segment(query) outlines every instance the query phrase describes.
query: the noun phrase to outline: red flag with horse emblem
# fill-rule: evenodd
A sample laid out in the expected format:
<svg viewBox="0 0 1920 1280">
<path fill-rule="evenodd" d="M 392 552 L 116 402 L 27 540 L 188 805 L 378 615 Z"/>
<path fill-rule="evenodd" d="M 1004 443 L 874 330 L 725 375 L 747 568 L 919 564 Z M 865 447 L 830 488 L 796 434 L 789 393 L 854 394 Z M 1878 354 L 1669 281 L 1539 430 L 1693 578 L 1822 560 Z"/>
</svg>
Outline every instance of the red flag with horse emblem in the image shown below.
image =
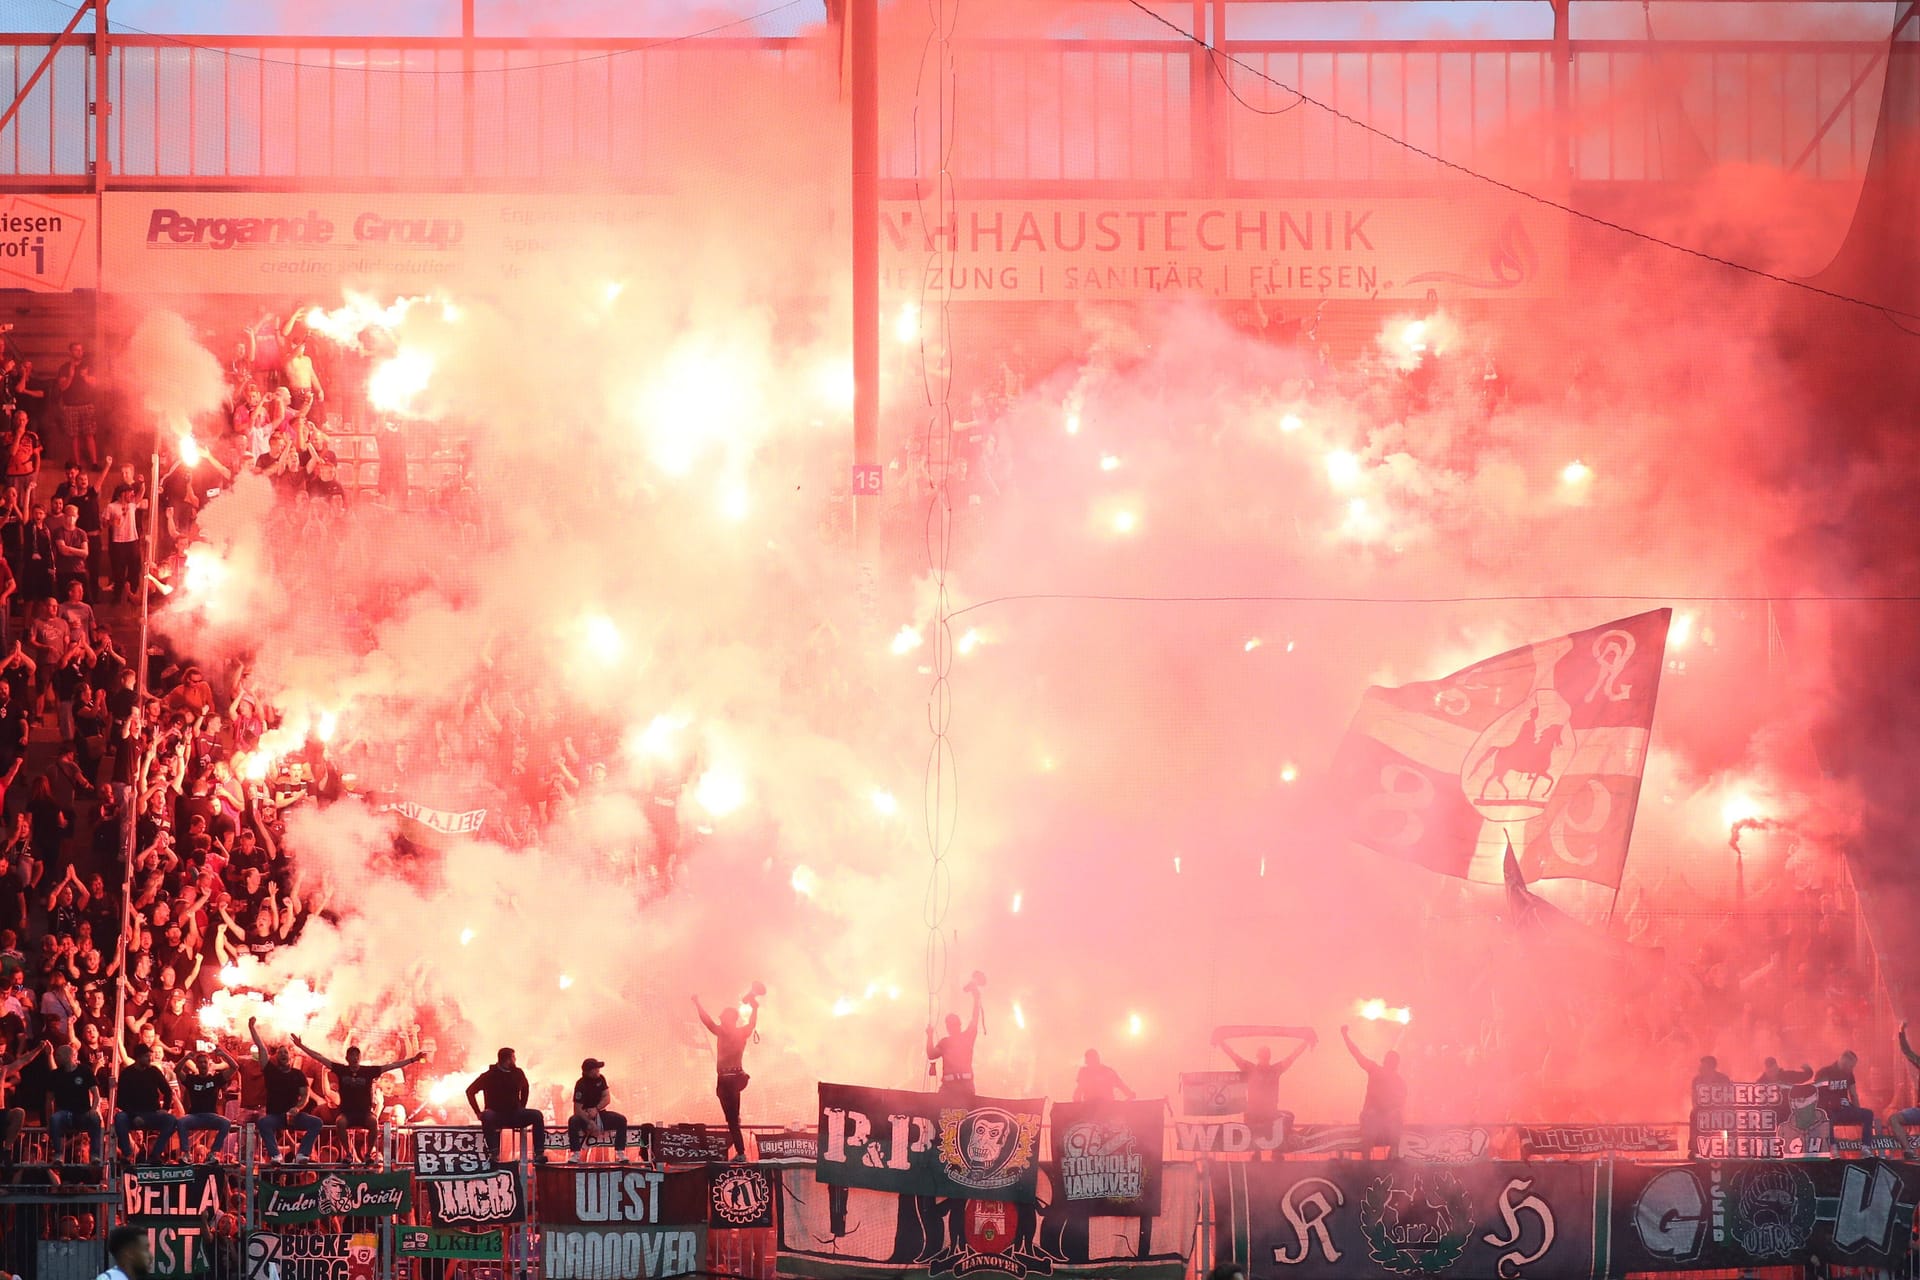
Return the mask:
<svg viewBox="0 0 1920 1280">
<path fill-rule="evenodd" d="M 1347 807 L 1352 842 L 1454 876 L 1500 883 L 1509 839 L 1526 882 L 1571 877 L 1616 887 L 1620 884 L 1648 748 L 1671 610 L 1661 609 L 1509 651 L 1435 681 L 1368 690 L 1334 761 L 1335 786 Z"/>
</svg>

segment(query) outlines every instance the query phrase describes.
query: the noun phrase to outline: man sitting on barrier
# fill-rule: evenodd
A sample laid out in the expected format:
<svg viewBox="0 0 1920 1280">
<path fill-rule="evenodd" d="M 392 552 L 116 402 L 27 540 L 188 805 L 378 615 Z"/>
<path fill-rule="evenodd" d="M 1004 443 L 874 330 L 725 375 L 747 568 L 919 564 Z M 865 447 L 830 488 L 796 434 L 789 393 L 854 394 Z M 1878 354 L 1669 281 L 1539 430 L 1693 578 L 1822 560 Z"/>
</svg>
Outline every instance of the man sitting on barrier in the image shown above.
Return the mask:
<svg viewBox="0 0 1920 1280">
<path fill-rule="evenodd" d="M 76 1128 L 90 1139 L 90 1159 L 104 1163 L 103 1128 L 98 1111 L 98 1081 L 91 1066 L 79 1061 L 75 1048 L 68 1044 L 59 1047 L 55 1055 L 55 1069 L 48 1080 L 48 1126 L 53 1158 L 59 1161 L 63 1156 L 63 1142 Z"/>
<path fill-rule="evenodd" d="M 231 1130 L 231 1123 L 221 1111 L 222 1101 L 228 1085 L 240 1074 L 240 1065 L 223 1046 L 203 1041 L 181 1062 L 178 1074 L 186 1111 L 177 1122 L 184 1153 L 191 1160 L 192 1134 L 211 1129 L 216 1134 L 208 1149 L 208 1159 L 217 1159 L 223 1152 Z M 215 1053 L 225 1061 L 225 1066 L 215 1066 Z"/>
<path fill-rule="evenodd" d="M 401 1070 L 425 1058 L 425 1053 L 417 1053 L 407 1058 L 384 1064 L 367 1064 L 362 1062 L 362 1051 L 358 1045 L 346 1049 L 344 1062 L 336 1062 L 312 1050 L 294 1035 L 291 1042 L 306 1055 L 325 1066 L 332 1074 L 339 1097 L 339 1121 L 344 1137 L 347 1161 L 372 1161 L 373 1132 L 378 1128 L 373 1089 L 380 1076 L 391 1071 Z"/>
<path fill-rule="evenodd" d="M 320 1118 L 305 1109 L 310 1097 L 310 1087 L 306 1074 L 293 1064 L 291 1050 L 283 1045 L 269 1052 L 257 1029 L 257 1019 L 250 1018 L 248 1025 L 264 1075 L 265 1109 L 255 1122 L 269 1160 L 280 1159 L 280 1138 L 289 1129 L 301 1134 L 295 1160 L 301 1162 L 309 1161 L 323 1127 Z"/>
<path fill-rule="evenodd" d="M 130 1051 L 132 1062 L 121 1074 L 115 1094 L 116 1110 L 114 1125 L 118 1151 L 122 1161 L 132 1162 L 131 1134 L 134 1129 L 151 1130 L 156 1134 L 155 1145 L 148 1151 L 163 1153 L 178 1142 L 177 1120 L 173 1114 L 173 1089 L 165 1074 L 154 1064 L 151 1046 L 137 1042 Z"/>
<path fill-rule="evenodd" d="M 1855 1070 L 1858 1059 L 1853 1051 L 1849 1050 L 1842 1053 L 1836 1061 L 1820 1068 L 1813 1076 L 1819 1103 L 1833 1125 L 1860 1125 L 1863 1145 L 1872 1143 L 1875 1133 L 1875 1117 L 1872 1111 L 1858 1104 Z"/>
<path fill-rule="evenodd" d="M 544 1115 L 526 1105 L 531 1091 L 527 1078 L 516 1065 L 514 1049 L 504 1046 L 497 1053 L 496 1061 L 467 1087 L 466 1097 L 482 1126 L 491 1156 L 497 1160 L 500 1154 L 500 1134 L 503 1129 L 531 1128 L 535 1163 L 546 1164 Z"/>
<path fill-rule="evenodd" d="M 1895 1136 L 1910 1154 L 1916 1149 L 1912 1130 L 1920 1124 L 1920 1105 L 1906 1107 L 1890 1116 L 1889 1124 Z M 1898 1044 L 1906 1060 L 1920 1071 L 1920 1056 L 1910 1044 L 1907 1034 L 1907 1024 L 1903 1022 L 1898 1033 Z M 1917 1090 L 1917 1101 L 1920 1101 L 1920 1090 Z"/>
<path fill-rule="evenodd" d="M 573 1114 L 568 1123 L 569 1152 L 576 1160 L 588 1142 L 589 1136 L 600 1137 L 611 1127 L 620 1158 L 626 1159 L 628 1144 L 628 1122 L 626 1116 L 608 1109 L 611 1098 L 609 1083 L 601 1071 L 605 1064 L 600 1059 L 588 1058 L 582 1062 L 582 1073 L 573 1090 Z"/>
</svg>

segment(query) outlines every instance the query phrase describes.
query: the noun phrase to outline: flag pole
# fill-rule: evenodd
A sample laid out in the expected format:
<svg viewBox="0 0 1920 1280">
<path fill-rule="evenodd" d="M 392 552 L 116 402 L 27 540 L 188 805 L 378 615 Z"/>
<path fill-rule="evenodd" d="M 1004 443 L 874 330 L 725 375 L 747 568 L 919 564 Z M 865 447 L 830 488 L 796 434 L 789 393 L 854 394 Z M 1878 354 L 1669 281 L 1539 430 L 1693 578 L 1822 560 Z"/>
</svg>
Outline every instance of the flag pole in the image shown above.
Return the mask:
<svg viewBox="0 0 1920 1280">
<path fill-rule="evenodd" d="M 1610 929 L 1624 884 L 1626 859 L 1630 853 L 1633 827 L 1637 812 L 1640 794 L 1644 788 L 1647 759 L 1641 762 L 1641 786 L 1635 789 L 1626 822 L 1627 843 L 1606 919 L 1606 926 Z M 1661 611 L 1667 615 L 1667 628 L 1661 633 L 1660 658 L 1655 669 L 1648 729 L 1648 744 L 1650 749 L 1654 723 L 1657 718 L 1659 685 L 1664 672 L 1667 638 L 1671 628 L 1671 606 Z"/>
</svg>

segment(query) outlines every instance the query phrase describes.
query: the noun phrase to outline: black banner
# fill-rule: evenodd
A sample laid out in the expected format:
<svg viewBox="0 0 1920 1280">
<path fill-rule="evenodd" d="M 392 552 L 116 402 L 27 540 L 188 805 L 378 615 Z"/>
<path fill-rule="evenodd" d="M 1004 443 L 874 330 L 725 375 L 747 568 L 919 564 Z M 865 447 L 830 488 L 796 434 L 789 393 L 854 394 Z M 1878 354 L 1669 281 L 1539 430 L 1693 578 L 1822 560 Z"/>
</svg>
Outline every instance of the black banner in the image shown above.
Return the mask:
<svg viewBox="0 0 1920 1280">
<path fill-rule="evenodd" d="M 1037 1149 L 1045 1100 L 963 1099 L 937 1094 L 883 1090 L 823 1083 L 819 1085 L 817 1177 L 824 1183 L 914 1195 L 1029 1202 L 1035 1198 L 1039 1163 Z"/>
<path fill-rule="evenodd" d="M 1223 1221 L 1223 1248 L 1257 1280 L 1283 1275 L 1310 1280 L 1368 1280 L 1396 1276 L 1449 1276 L 1477 1280 L 1588 1280 L 1596 1273 L 1596 1165 L 1570 1162 L 1543 1165 L 1508 1162 L 1438 1165 L 1353 1160 L 1328 1162 L 1239 1162 L 1212 1167 L 1214 1200 Z"/>
<path fill-rule="evenodd" d="M 714 1165 L 709 1171 L 708 1225 L 710 1230 L 764 1229 L 773 1226 L 775 1190 L 780 1171 L 744 1164 Z"/>
<path fill-rule="evenodd" d="M 1519 1125 L 1520 1154 L 1527 1158 L 1552 1158 L 1618 1154 L 1642 1154 L 1675 1152 L 1679 1150 L 1680 1136 L 1675 1126 L 1641 1124 Z"/>
<path fill-rule="evenodd" d="M 1142 1217 L 1091 1216 L 1084 1207 L 1070 1207 L 1055 1191 L 1050 1170 L 1042 1171 L 1036 1203 L 902 1195 L 825 1186 L 808 1170 L 788 1169 L 781 1173 L 778 1274 L 832 1280 L 940 1280 L 945 1277 L 991 1276 L 996 1280 L 1025 1280 L 1029 1276 L 1073 1280 L 1185 1280 L 1199 1213 L 1198 1178 L 1194 1164 L 1177 1163 L 1163 1169 L 1161 1214 Z"/>
<path fill-rule="evenodd" d="M 1668 1165 L 1614 1165 L 1611 1274 L 1672 1270 L 1728 1270 L 1823 1261 L 1830 1265 L 1884 1269 L 1904 1267 L 1911 1250 L 1916 1208 L 1920 1203 L 1920 1166 L 1875 1160 Z"/>
<path fill-rule="evenodd" d="M 754 1138 L 757 1159 L 764 1162 L 769 1161 L 812 1164 L 816 1160 L 818 1149 L 817 1132 L 794 1130 L 785 1132 L 756 1134 Z"/>
<path fill-rule="evenodd" d="M 494 1163 L 485 1141 L 484 1131 L 477 1127 L 423 1128 L 414 1131 L 414 1172 L 424 1177 L 458 1174 L 476 1174 L 490 1171 Z"/>
<path fill-rule="evenodd" d="M 668 1172 L 656 1168 L 596 1164 L 542 1167 L 537 1174 L 540 1220 L 543 1224 L 595 1226 L 609 1223 L 687 1226 L 705 1225 L 708 1217 L 708 1169 Z"/>
<path fill-rule="evenodd" d="M 430 1225 L 458 1227 L 484 1227 L 520 1222 L 526 1220 L 526 1199 L 518 1167 L 504 1164 L 486 1172 L 419 1179 L 419 1185 L 427 1206 Z"/>
<path fill-rule="evenodd" d="M 728 1133 L 723 1129 L 710 1129 L 703 1124 L 661 1126 L 653 1131 L 651 1155 L 654 1162 L 698 1164 L 725 1161 L 728 1156 Z"/>
<path fill-rule="evenodd" d="M 1160 1203 L 1165 1099 L 1132 1102 L 1058 1103 L 1052 1108 L 1049 1135 L 1054 1185 L 1068 1204 L 1082 1204 L 1113 1215 L 1158 1214 Z"/>
</svg>

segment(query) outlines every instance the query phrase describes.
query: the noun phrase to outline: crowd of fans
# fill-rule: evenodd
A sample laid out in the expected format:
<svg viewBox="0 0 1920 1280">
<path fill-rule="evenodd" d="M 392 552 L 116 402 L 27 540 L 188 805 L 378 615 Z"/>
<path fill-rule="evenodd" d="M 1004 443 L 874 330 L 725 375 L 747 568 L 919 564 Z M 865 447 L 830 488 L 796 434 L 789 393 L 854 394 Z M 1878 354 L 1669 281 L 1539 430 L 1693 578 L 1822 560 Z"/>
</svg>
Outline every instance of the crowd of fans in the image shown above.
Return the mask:
<svg viewBox="0 0 1920 1280">
<path fill-rule="evenodd" d="M 223 421 L 197 425 L 198 457 L 170 448 L 161 478 L 99 449 L 102 393 L 80 343 L 51 377 L 10 355 L 0 359 L 0 413 L 9 424 L 0 507 L 0 775 L 8 802 L 0 836 L 0 1161 L 99 1159 L 112 1146 L 127 1158 L 231 1158 L 248 1119 L 271 1155 L 313 1151 L 312 1126 L 367 1109 L 355 1085 L 343 1108 L 338 1065 L 316 1052 L 223 1020 L 214 998 L 334 910 L 332 889 L 285 858 L 286 811 L 356 791 L 487 810 L 486 836 L 513 847 L 534 845 L 604 782 L 619 728 L 567 725 L 501 654 L 488 679 L 419 741 L 307 740 L 268 759 L 259 749 L 280 718 L 240 665 L 210 671 L 177 654 L 163 637 L 137 653 L 137 608 L 182 588 L 202 506 L 247 471 L 265 477 L 278 495 L 269 518 L 304 555 L 345 554 L 348 507 L 398 508 L 409 487 L 399 437 L 382 438 L 379 475 L 349 490 L 334 445 L 343 424 L 329 397 L 343 399 L 297 311 L 234 346 Z M 1493 992 L 1484 1024 L 1410 1048 L 1425 1114 L 1479 1115 L 1483 1104 L 1578 1119 L 1609 1086 L 1582 1074 L 1576 1045 L 1648 1039 L 1677 1060 L 1698 1051 L 1697 1027 L 1725 1022 L 1709 1008 L 1769 1009 L 1769 996 L 1735 979 L 1734 942 L 1709 934 L 1685 955 L 1627 904 L 1634 943 L 1668 948 L 1664 962 L 1610 1018 L 1570 1017 L 1561 1034 L 1526 1034 Z M 902 430 L 888 492 L 919 504 L 943 477 L 956 504 L 990 503 L 1016 479 L 1002 420 L 1032 373 L 1010 367 L 966 395 L 949 437 L 932 448 L 922 430 Z M 1767 1027 L 1742 1014 L 1754 1043 L 1846 1043 L 1868 1015 L 1848 1002 L 1867 985 L 1838 930 L 1841 911 L 1821 902 L 1822 924 L 1773 948 L 1807 1000 L 1807 1027 Z M 409 1021 L 379 1020 L 368 1010 L 337 1010 L 341 1027 L 380 1025 L 358 1049 L 400 1065 L 370 1095 L 376 1113 L 410 1119 L 447 1113 L 434 1097 L 436 1046 L 468 1042 L 467 1028 L 424 993 Z M 1391 372 L 1334 365 L 1313 319 L 1271 338 L 1311 353 L 1299 398 L 1358 379 L 1388 414 L 1418 412 L 1436 386 L 1477 385 L 1491 415 L 1506 394 L 1488 357 L 1449 363 L 1431 355 Z M 645 836 L 635 839 L 633 875 L 670 883 L 684 839 L 679 798 L 701 765 L 686 759 L 656 777 Z M 366 644 L 378 604 L 336 594 L 327 602 L 347 643 Z M 464 483 L 431 498 L 432 509 L 466 530 L 474 521 Z M 299 1104 L 288 1107 L 289 1070 L 305 1078 Z M 1676 1002 L 1702 1012 L 1698 1020 L 1675 1016 Z"/>
</svg>

